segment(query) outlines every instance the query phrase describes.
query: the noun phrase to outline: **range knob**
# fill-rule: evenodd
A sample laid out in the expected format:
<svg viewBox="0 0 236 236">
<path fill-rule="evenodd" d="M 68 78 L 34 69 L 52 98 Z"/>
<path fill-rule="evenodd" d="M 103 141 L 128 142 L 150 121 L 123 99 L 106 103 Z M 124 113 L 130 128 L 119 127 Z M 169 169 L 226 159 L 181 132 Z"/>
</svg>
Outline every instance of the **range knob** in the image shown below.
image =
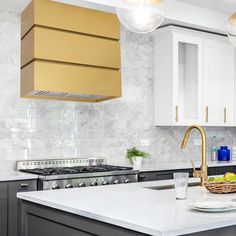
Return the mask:
<svg viewBox="0 0 236 236">
<path fill-rule="evenodd" d="M 98 185 L 97 181 L 94 181 L 90 183 L 90 186 L 97 186 Z"/>
<path fill-rule="evenodd" d="M 53 190 L 60 189 L 60 186 L 56 184 L 57 185 L 53 185 L 52 188 Z"/>
<path fill-rule="evenodd" d="M 114 184 L 119 184 L 120 183 L 118 179 L 115 179 L 113 183 Z"/>
<path fill-rule="evenodd" d="M 130 180 L 128 178 L 124 180 L 124 183 L 130 183 Z"/>
<path fill-rule="evenodd" d="M 80 187 L 86 187 L 86 184 L 82 182 L 77 186 Z"/>
<path fill-rule="evenodd" d="M 72 188 L 74 187 L 70 184 L 68 184 L 64 187 L 67 188 Z"/>
<path fill-rule="evenodd" d="M 109 185 L 109 182 L 106 180 L 105 179 L 102 183 L 102 185 Z"/>
</svg>

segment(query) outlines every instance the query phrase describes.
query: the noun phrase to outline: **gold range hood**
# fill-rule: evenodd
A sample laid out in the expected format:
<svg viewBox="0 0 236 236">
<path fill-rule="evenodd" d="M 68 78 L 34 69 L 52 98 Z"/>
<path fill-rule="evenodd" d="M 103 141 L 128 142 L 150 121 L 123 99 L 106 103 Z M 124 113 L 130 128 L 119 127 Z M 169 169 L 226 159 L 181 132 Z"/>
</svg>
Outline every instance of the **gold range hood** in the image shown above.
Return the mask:
<svg viewBox="0 0 236 236">
<path fill-rule="evenodd" d="M 119 97 L 121 96 L 120 50 L 120 25 L 116 15 L 99 11 L 69 5 L 48 0 L 33 0 L 24 11 L 21 18 L 22 23 L 21 36 L 21 97 L 26 98 L 31 98 L 61 100 L 92 102 L 98 102 Z"/>
</svg>

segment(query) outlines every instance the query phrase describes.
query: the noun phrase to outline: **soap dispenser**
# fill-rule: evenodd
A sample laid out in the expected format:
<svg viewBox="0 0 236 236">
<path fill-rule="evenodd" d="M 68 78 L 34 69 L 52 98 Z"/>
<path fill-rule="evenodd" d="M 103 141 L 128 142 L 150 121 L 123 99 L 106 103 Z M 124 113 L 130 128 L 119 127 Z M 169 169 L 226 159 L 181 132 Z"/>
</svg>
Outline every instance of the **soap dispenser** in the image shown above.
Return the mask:
<svg viewBox="0 0 236 236">
<path fill-rule="evenodd" d="M 216 140 L 216 136 L 213 137 L 213 142 L 211 152 L 211 159 L 212 161 L 216 161 L 217 159 L 217 149 Z"/>
</svg>

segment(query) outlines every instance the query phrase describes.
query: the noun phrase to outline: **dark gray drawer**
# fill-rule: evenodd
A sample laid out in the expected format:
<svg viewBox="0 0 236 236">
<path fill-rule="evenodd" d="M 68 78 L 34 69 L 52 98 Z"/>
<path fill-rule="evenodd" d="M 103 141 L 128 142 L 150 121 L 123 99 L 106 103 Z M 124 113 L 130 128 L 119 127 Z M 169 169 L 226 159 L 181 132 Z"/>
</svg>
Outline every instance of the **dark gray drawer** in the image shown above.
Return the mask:
<svg viewBox="0 0 236 236">
<path fill-rule="evenodd" d="M 26 180 L 25 181 L 21 181 L 11 182 L 9 185 L 11 189 L 12 187 L 17 194 L 17 192 L 32 191 L 36 191 L 37 189 L 37 181 L 35 180 Z"/>
<path fill-rule="evenodd" d="M 160 172 L 156 174 L 156 180 L 160 180 L 173 179 L 173 171 L 166 171 L 164 172 Z"/>
<path fill-rule="evenodd" d="M 8 197 L 8 186 L 7 182 L 0 182 L 0 198 L 1 200 L 9 198 Z"/>
</svg>

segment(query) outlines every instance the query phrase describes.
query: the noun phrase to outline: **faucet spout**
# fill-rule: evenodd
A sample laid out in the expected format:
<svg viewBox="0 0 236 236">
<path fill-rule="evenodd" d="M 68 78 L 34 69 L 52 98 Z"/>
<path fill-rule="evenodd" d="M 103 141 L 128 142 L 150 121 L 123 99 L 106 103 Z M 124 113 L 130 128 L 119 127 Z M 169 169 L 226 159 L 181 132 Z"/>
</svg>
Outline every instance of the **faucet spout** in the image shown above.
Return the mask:
<svg viewBox="0 0 236 236">
<path fill-rule="evenodd" d="M 192 125 L 186 130 L 182 143 L 181 148 L 184 149 L 185 149 L 189 138 L 190 133 L 193 129 L 197 129 L 200 132 L 202 141 L 202 161 L 201 170 L 199 171 L 194 170 L 193 175 L 195 177 L 200 177 L 201 179 L 201 185 L 203 186 L 207 183 L 208 179 L 207 169 L 206 160 L 206 135 L 204 130 L 203 127 L 202 127 L 198 125 Z"/>
</svg>

